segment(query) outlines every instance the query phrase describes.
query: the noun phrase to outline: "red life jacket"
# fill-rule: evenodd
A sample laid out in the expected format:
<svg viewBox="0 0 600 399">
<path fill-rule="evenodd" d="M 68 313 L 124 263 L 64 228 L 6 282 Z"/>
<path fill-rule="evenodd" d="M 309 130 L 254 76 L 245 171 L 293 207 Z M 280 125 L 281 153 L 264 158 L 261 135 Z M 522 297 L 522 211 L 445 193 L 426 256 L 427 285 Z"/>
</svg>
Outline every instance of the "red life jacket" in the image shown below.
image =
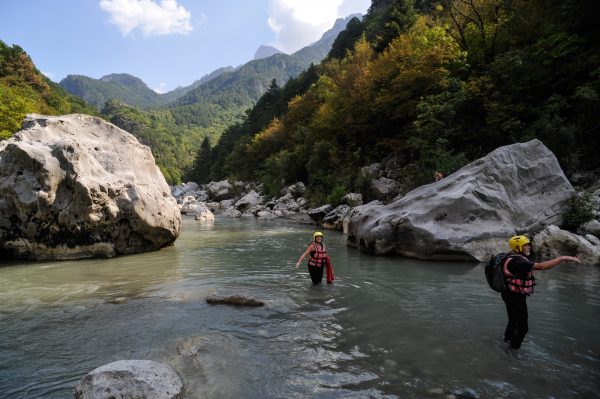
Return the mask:
<svg viewBox="0 0 600 399">
<path fill-rule="evenodd" d="M 310 253 L 310 256 L 308 261 L 308 265 L 311 266 L 322 267 L 326 265 L 326 261 L 327 253 L 325 246 L 322 242 L 320 247 L 317 243 L 312 243 L 313 249 Z"/>
<path fill-rule="evenodd" d="M 526 295 L 532 295 L 534 291 L 535 282 L 535 278 L 532 271 L 528 272 L 525 278 L 518 278 L 508 271 L 508 263 L 512 260 L 514 256 L 509 256 L 504 263 L 503 267 L 503 271 L 507 285 L 509 291 Z"/>
</svg>

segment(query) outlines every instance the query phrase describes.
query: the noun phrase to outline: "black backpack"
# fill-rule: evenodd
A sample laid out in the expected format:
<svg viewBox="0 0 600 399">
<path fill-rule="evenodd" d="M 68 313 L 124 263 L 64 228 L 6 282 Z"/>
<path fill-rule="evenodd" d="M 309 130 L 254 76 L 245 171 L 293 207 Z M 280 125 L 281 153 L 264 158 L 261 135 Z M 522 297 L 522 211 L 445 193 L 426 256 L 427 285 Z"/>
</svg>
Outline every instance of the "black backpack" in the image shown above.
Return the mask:
<svg viewBox="0 0 600 399">
<path fill-rule="evenodd" d="M 496 255 L 492 255 L 490 259 L 485 267 L 485 273 L 486 279 L 490 287 L 495 291 L 499 292 L 503 292 L 507 290 L 507 286 L 504 275 L 503 271 L 503 267 L 504 263 L 509 256 L 509 255 L 505 253 L 501 253 Z"/>
</svg>

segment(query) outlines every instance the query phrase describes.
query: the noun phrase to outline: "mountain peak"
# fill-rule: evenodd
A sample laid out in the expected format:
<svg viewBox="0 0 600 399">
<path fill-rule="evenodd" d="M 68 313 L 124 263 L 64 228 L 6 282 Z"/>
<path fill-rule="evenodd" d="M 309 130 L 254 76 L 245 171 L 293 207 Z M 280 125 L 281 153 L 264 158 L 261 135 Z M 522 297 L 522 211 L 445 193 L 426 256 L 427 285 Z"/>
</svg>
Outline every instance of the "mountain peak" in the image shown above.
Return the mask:
<svg viewBox="0 0 600 399">
<path fill-rule="evenodd" d="M 281 51 L 271 46 L 263 45 L 261 45 L 257 50 L 254 56 L 254 60 L 256 60 L 269 57 L 275 54 L 286 54 Z"/>
<path fill-rule="evenodd" d="M 127 87 L 147 87 L 146 83 L 139 78 L 129 74 L 125 73 L 112 73 L 114 74 L 105 75 L 98 80 L 107 83 L 113 83 L 121 85 Z"/>
</svg>

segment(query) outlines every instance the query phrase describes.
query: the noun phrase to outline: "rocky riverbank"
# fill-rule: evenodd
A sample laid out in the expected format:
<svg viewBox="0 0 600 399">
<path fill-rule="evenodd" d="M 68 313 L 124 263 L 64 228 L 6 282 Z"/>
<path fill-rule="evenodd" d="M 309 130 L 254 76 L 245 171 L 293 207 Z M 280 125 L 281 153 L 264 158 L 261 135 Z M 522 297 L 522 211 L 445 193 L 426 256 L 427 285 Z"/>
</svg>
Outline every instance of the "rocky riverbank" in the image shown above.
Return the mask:
<svg viewBox="0 0 600 399">
<path fill-rule="evenodd" d="M 552 244 L 540 244 L 547 256 L 556 248 L 567 254 L 582 256 L 587 263 L 600 264 L 598 206 L 600 194 L 600 183 L 597 176 L 575 176 L 592 191 L 591 201 L 595 203 L 596 215 L 569 232 L 560 229 L 576 191 L 563 172 L 555 156 L 538 140 L 501 147 L 442 179 L 406 192 L 401 188 L 402 174 L 393 158 L 361 168 L 368 187 L 365 192 L 370 202 L 364 203 L 361 193 L 348 193 L 336 203 L 311 206 L 305 196 L 306 188 L 301 181 L 287 186 L 275 197 L 266 197 L 261 186 L 256 183 L 220 181 L 201 185 L 189 183 L 169 188 L 155 163 L 149 148 L 141 144 L 130 134 L 98 118 L 78 114 L 61 116 L 28 115 L 20 132 L 0 143 L 0 253 L 6 257 L 37 259 L 68 259 L 109 256 L 155 250 L 173 243 L 178 238 L 182 215 L 191 215 L 201 222 L 213 222 L 215 214 L 236 218 L 250 217 L 266 220 L 278 219 L 344 231 L 349 245 L 372 254 L 399 255 L 421 259 L 483 261 L 492 253 L 506 251 L 506 238 L 516 234 L 535 236 L 544 231 L 544 239 Z"/>
<path fill-rule="evenodd" d="M 176 199 L 182 214 L 195 216 L 199 221 L 214 221 L 214 214 L 221 214 L 225 217 L 254 217 L 260 219 L 276 219 L 311 224 L 324 228 L 340 230 L 347 234 L 348 245 L 373 254 L 393 254 L 423 259 L 442 260 L 486 260 L 490 254 L 505 251 L 507 237 L 518 234 L 526 234 L 536 238 L 540 249 L 538 255 L 568 254 L 580 256 L 585 263 L 600 264 L 600 215 L 579 227 L 576 234 L 556 227 L 562 225 L 568 202 L 576 192 L 560 167 L 554 155 L 538 140 L 502 147 L 441 180 L 425 185 L 405 194 L 401 193 L 399 182 L 386 176 L 396 176 L 396 172 L 387 165 L 374 164 L 363 168 L 363 174 L 370 179 L 370 188 L 380 199 L 364 204 L 360 193 L 347 193 L 336 207 L 328 203 L 311 208 L 304 197 L 305 187 L 301 182 L 285 187 L 277 198 L 268 198 L 262 193 L 261 186 L 253 183 L 220 181 L 199 186 L 195 183 L 187 183 L 172 188 L 172 194 Z M 596 205 L 600 203 L 600 183 L 596 183 L 593 196 Z"/>
</svg>

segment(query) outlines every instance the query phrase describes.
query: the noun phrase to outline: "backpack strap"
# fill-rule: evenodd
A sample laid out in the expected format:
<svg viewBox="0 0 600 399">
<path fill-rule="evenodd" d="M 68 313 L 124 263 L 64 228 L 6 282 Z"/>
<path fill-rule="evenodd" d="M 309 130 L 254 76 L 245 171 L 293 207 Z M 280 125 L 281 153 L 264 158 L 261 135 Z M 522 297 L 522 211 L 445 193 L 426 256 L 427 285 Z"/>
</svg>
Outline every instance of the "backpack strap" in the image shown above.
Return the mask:
<svg viewBox="0 0 600 399">
<path fill-rule="evenodd" d="M 511 256 L 507 256 L 507 258 L 503 263 L 503 271 L 504 275 L 510 278 L 511 277 L 513 277 L 513 274 L 508 271 L 508 263 L 514 258 Z"/>
</svg>

